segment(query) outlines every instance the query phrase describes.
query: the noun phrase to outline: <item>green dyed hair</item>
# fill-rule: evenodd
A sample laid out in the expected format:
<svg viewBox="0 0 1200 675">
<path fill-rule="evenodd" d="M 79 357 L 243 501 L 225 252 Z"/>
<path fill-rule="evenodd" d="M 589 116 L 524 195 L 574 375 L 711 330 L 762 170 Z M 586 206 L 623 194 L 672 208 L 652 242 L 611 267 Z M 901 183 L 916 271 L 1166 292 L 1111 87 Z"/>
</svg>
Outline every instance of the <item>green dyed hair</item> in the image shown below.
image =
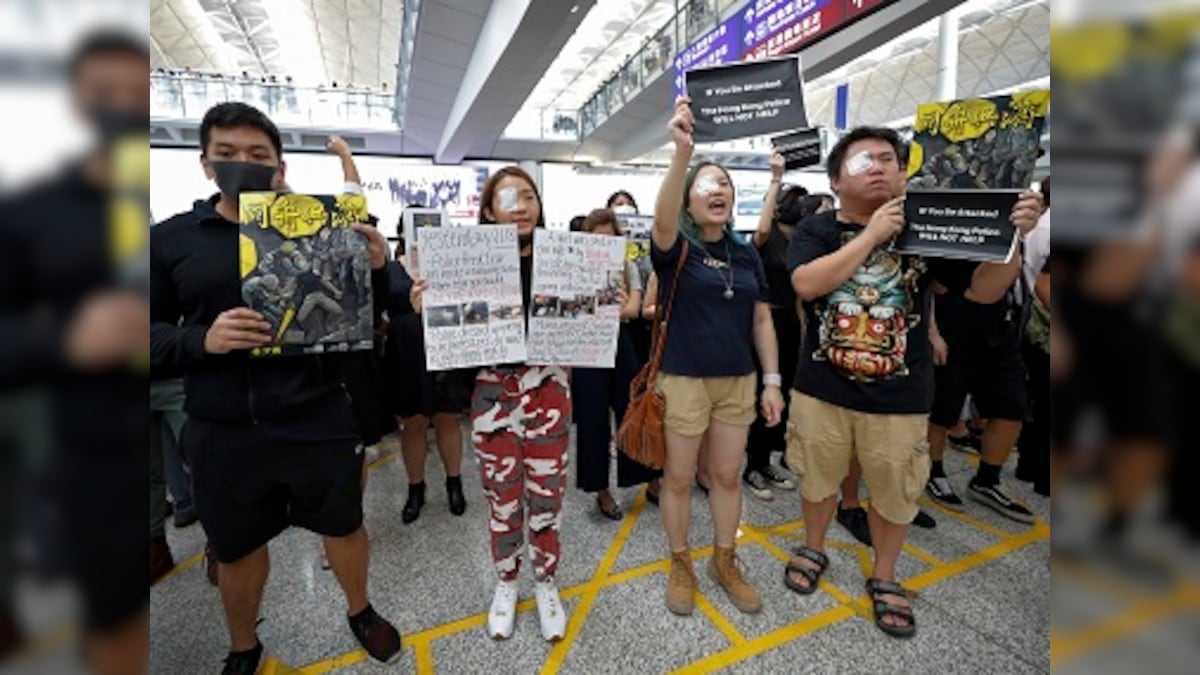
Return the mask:
<svg viewBox="0 0 1200 675">
<path fill-rule="evenodd" d="M 690 191 L 700 170 L 708 166 L 715 166 L 725 175 L 736 198 L 736 193 L 731 176 L 725 168 L 716 162 L 702 161 L 691 167 L 686 175 L 683 191 L 683 197 L 679 217 L 679 232 L 694 245 L 699 246 L 703 245 L 700 228 L 688 210 Z M 749 242 L 739 233 L 735 231 L 733 225 L 734 204 L 731 200 L 730 206 L 730 218 L 724 225 L 724 233 L 733 244 L 738 245 L 748 246 Z"/>
</svg>

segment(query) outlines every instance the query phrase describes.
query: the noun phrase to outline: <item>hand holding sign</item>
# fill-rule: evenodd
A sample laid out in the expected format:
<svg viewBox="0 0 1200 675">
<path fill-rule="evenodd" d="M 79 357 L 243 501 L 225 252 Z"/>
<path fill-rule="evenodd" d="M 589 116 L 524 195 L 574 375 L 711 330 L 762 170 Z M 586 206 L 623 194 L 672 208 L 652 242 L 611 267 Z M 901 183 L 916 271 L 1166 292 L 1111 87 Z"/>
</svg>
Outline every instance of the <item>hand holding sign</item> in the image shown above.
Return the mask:
<svg viewBox="0 0 1200 675">
<path fill-rule="evenodd" d="M 1044 198 L 1040 193 L 1033 191 L 1023 191 L 1012 210 L 1011 221 L 1023 235 L 1027 235 L 1036 226 L 1044 208 Z"/>
<path fill-rule="evenodd" d="M 872 238 L 876 246 L 883 245 L 899 234 L 905 225 L 904 208 L 904 196 L 891 199 L 874 212 L 863 234 Z"/>
<path fill-rule="evenodd" d="M 777 152 L 774 152 L 771 157 L 769 163 L 772 180 L 780 180 L 784 172 L 785 166 L 785 159 L 783 155 Z"/>
<path fill-rule="evenodd" d="M 674 114 L 668 125 L 669 134 L 677 149 L 690 148 L 693 144 L 692 135 L 694 128 L 694 118 L 690 107 L 691 99 L 687 97 L 678 97 L 675 103 Z"/>
<path fill-rule="evenodd" d="M 423 279 L 419 278 L 414 280 L 413 284 L 410 290 L 410 302 L 415 312 L 419 314 L 423 312 L 423 299 L 424 293 L 429 283 Z"/>
</svg>

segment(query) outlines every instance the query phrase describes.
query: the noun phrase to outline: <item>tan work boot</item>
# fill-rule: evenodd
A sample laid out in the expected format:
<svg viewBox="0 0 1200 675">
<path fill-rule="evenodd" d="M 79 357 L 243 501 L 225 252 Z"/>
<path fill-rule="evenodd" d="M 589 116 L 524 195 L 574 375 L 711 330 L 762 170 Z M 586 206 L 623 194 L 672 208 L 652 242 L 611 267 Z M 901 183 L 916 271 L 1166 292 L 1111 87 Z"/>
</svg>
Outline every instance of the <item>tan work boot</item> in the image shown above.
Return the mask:
<svg viewBox="0 0 1200 675">
<path fill-rule="evenodd" d="M 746 581 L 737 565 L 738 560 L 733 548 L 714 547 L 714 554 L 710 560 L 708 570 L 711 577 L 727 594 L 729 598 L 736 608 L 744 613 L 756 613 L 762 610 L 762 600 L 756 589 Z"/>
<path fill-rule="evenodd" d="M 679 616 L 688 616 L 693 613 L 695 604 L 694 594 L 697 590 L 697 582 L 689 550 L 672 554 L 670 569 L 667 585 L 666 602 L 669 611 Z"/>
</svg>

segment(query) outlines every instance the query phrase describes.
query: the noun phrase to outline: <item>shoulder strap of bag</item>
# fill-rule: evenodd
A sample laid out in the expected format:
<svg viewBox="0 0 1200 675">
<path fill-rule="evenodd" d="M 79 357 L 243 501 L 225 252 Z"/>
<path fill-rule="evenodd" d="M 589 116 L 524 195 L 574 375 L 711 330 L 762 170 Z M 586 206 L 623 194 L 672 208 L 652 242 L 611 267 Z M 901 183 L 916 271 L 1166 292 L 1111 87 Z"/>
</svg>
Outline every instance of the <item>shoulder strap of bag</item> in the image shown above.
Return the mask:
<svg viewBox="0 0 1200 675">
<path fill-rule="evenodd" d="M 671 286 L 662 319 L 654 323 L 652 334 L 652 353 L 650 361 L 649 377 L 652 383 L 661 365 L 662 355 L 665 345 L 670 317 L 680 276 L 689 252 L 689 242 L 681 233 L 677 235 L 682 239 L 681 251 L 675 270 L 675 275 L 671 282 Z"/>
</svg>

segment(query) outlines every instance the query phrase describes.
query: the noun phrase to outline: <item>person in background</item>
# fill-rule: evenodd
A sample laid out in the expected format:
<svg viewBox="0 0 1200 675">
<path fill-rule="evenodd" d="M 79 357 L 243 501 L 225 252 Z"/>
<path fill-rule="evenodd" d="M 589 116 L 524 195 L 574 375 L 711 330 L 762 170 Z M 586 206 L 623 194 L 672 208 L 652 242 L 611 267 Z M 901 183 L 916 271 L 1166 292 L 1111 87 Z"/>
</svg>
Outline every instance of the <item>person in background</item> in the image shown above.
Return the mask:
<svg viewBox="0 0 1200 675">
<path fill-rule="evenodd" d="M 15 655 L 20 636 L 13 575 L 16 564 L 10 528 L 17 528 L 26 511 L 14 508 L 18 494 L 38 516 L 51 509 L 55 518 L 37 522 L 44 526 L 28 532 L 39 573 L 65 574 L 79 593 L 82 669 L 101 675 L 148 672 L 149 620 L 144 520 L 148 472 L 141 444 L 147 440 L 147 408 L 136 404 L 147 392 L 148 307 L 144 295 L 144 269 L 128 270 L 125 260 L 114 259 L 112 207 L 121 185 L 123 148 L 140 142 L 144 159 L 150 95 L 150 49 L 145 35 L 106 29 L 84 35 L 63 66 L 67 110 L 46 110 L 72 115 L 92 131 L 92 143 L 79 155 L 66 158 L 62 169 L 16 194 L 4 194 L 0 210 L 0 391 L 1 421 L 0 492 L 6 500 L 0 522 L 0 654 Z M 127 221 L 140 239 L 150 223 L 134 218 Z M 37 644 L 20 656 L 37 660 Z"/>
<path fill-rule="evenodd" d="M 261 111 L 242 103 L 222 103 L 207 111 L 200 126 L 201 163 L 207 177 L 216 181 L 219 194 L 152 228 L 150 246 L 151 366 L 184 369 L 187 422 L 183 442 L 192 460 L 196 508 L 220 566 L 219 581 L 232 646 L 223 671 L 228 675 L 256 672 L 264 652 L 256 633 L 259 607 L 269 571 L 268 542 L 290 526 L 300 526 L 322 535 L 328 559 L 347 600 L 347 619 L 351 632 L 372 659 L 393 663 L 402 653 L 400 635 L 393 625 L 375 612 L 368 599 L 368 540 L 362 521 L 362 444 L 339 370 L 338 353 L 251 360 L 248 350 L 271 343 L 270 326 L 261 315 L 244 306 L 237 274 L 238 200 L 240 193 L 278 189 L 286 173 L 279 130 Z M 367 239 L 377 306 L 384 305 L 386 243 L 376 228 L 356 223 L 352 228 Z"/>
<path fill-rule="evenodd" d="M 401 262 L 405 249 L 402 240 L 396 249 L 395 260 L 388 263 L 389 287 L 387 308 L 389 323 L 385 365 L 394 414 L 402 421 L 401 449 L 408 480 L 408 493 L 401 515 L 402 523 L 409 524 L 418 519 L 425 502 L 425 472 L 428 453 L 428 431 L 432 423 L 445 475 L 445 485 L 451 514 L 463 515 L 467 507 L 461 477 L 463 442 L 460 420 L 470 401 L 473 371 L 457 370 L 431 372 L 427 370 L 423 327 L 420 315 L 414 311 L 410 298 L 413 280 L 408 270 Z"/>
<path fill-rule="evenodd" d="M 634 214 L 638 213 L 638 206 L 635 199 L 628 191 L 622 190 L 618 190 L 608 197 L 605 208 L 612 210 L 616 215 Z"/>
<path fill-rule="evenodd" d="M 563 498 L 567 482 L 569 430 L 573 413 L 568 370 L 562 367 L 513 363 L 483 367 L 477 374 L 471 400 L 472 440 L 480 466 L 483 489 L 490 506 L 491 553 L 498 580 L 488 617 L 487 632 L 494 640 L 511 638 L 515 625 L 519 573 L 528 530 L 528 541 L 536 579 L 535 590 L 542 636 L 550 642 L 565 637 L 567 618 L 555 581 L 561 555 L 560 533 Z M 494 172 L 485 183 L 481 194 L 480 225 L 515 224 L 517 228 L 524 313 L 528 318 L 531 301 L 534 229 L 544 226 L 542 200 L 533 179 L 520 167 L 508 166 Z M 414 309 L 420 313 L 427 281 L 416 279 L 410 296 Z"/>
<path fill-rule="evenodd" d="M 1047 206 L 1036 226 L 1025 239 L 1023 272 L 1026 292 L 1024 301 L 1028 307 L 1028 318 L 1021 347 L 1025 367 L 1028 374 L 1027 384 L 1030 412 L 1017 443 L 1019 452 L 1016 474 L 1018 480 L 1032 482 L 1036 493 L 1045 496 L 1050 496 L 1050 448 L 1051 426 L 1049 341 L 1050 337 L 1050 311 L 1051 305 L 1050 282 L 1051 225 L 1050 216 L 1050 177 L 1041 181 L 1040 190 Z"/>
<path fill-rule="evenodd" d="M 620 423 L 628 404 L 630 386 L 640 367 L 629 330 L 630 322 L 639 316 L 642 305 L 641 279 L 634 263 L 627 261 L 624 276 L 626 299 L 621 311 L 621 322 L 614 368 L 574 368 L 572 374 L 572 394 L 577 432 L 577 485 L 582 491 L 595 494 L 598 510 L 604 517 L 619 521 L 624 515 L 609 488 L 610 451 L 612 439 L 612 418 Z M 618 487 L 628 487 L 649 482 L 658 474 L 617 451 Z M 584 232 L 608 236 L 624 236 L 614 214 L 610 209 L 594 209 L 585 219 Z"/>
<path fill-rule="evenodd" d="M 795 294 L 791 287 L 786 258 L 788 242 L 796 224 L 807 215 L 804 210 L 807 189 L 794 185 L 779 197 L 785 161 L 781 154 L 775 152 L 769 160 L 771 179 L 752 241 L 762 260 L 768 286 L 771 313 L 779 351 L 780 374 L 786 378 L 793 378 L 799 351 L 802 329 L 797 311 Z M 785 473 L 770 462 L 772 453 L 786 450 L 786 405 L 783 422 L 769 427 L 766 418 L 760 413 L 751 427 L 747 447 L 748 460 L 742 475 L 743 482 L 756 498 L 769 501 L 774 498 L 774 490 L 794 490 L 797 484 Z"/>
<path fill-rule="evenodd" d="M 762 407 L 770 425 L 778 424 L 783 407 L 776 341 L 770 313 L 766 278 L 756 249 L 733 233 L 734 189 L 728 173 L 719 165 L 701 162 L 689 170 L 694 120 L 687 97 L 678 98 L 667 130 L 676 148 L 656 201 L 651 254 L 664 299 L 677 284 L 657 388 L 667 402 L 664 421 L 667 450 L 664 490 L 659 499 L 672 561 L 666 591 L 667 609 L 680 616 L 693 613 L 697 588 L 689 546 L 691 488 L 695 477 L 701 443 L 707 433 L 709 475 L 712 481 L 709 501 L 713 520 L 715 549 L 708 571 L 741 612 L 761 612 L 762 598 L 738 568 L 734 544 L 742 509 L 739 483 L 749 427 L 754 420 L 757 382 L 754 363 L 755 352 L 764 369 Z"/>
</svg>

